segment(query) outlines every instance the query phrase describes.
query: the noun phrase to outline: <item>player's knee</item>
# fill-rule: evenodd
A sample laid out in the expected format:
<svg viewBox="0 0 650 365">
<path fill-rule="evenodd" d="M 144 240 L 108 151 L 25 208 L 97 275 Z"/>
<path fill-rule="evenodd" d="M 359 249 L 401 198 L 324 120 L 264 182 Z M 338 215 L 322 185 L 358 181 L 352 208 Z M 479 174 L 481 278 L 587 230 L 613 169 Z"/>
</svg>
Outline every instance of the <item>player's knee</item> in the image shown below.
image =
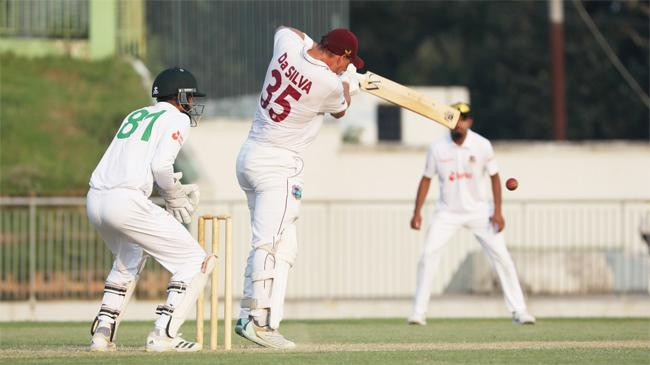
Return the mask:
<svg viewBox="0 0 650 365">
<path fill-rule="evenodd" d="M 132 282 L 137 279 L 138 271 L 137 267 L 133 268 L 123 267 L 118 268 L 114 267 L 109 274 L 107 278 L 107 282 L 115 283 L 119 283 L 123 284 Z"/>
<path fill-rule="evenodd" d="M 210 256 L 203 253 L 200 255 L 193 256 L 191 260 L 187 260 L 184 264 L 171 271 L 172 277 L 170 278 L 174 281 L 179 281 L 188 282 L 192 280 L 195 276 L 201 272 L 205 260 Z"/>
</svg>

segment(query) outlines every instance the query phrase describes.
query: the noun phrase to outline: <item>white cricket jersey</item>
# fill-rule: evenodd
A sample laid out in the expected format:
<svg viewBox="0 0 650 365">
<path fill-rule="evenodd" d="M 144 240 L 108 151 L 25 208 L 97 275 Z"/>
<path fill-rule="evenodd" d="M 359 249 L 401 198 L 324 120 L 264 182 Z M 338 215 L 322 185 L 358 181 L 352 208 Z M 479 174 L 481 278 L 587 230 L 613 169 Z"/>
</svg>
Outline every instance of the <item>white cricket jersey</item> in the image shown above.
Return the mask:
<svg viewBox="0 0 650 365">
<path fill-rule="evenodd" d="M 248 138 L 260 144 L 284 148 L 299 153 L 305 150 L 315 138 L 323 122 L 324 113 L 337 113 L 345 110 L 348 106 L 344 97 L 342 83 L 338 76 L 323 62 L 313 58 L 306 52 L 315 44 L 306 34 L 304 40 L 291 29 L 283 28 L 275 33 L 273 57 L 269 65 Z"/>
<path fill-rule="evenodd" d="M 151 196 L 153 181 L 157 183 L 160 188 L 167 190 L 173 186 L 173 164 L 179 151 L 187 139 L 190 126 L 190 118 L 168 102 L 158 102 L 153 106 L 145 107 L 132 112 L 125 118 L 112 141 L 92 175 L 90 181 L 91 188 L 101 190 L 120 188 L 139 190 L 147 196 Z"/>
<path fill-rule="evenodd" d="M 437 209 L 460 213 L 469 212 L 487 212 L 489 206 L 491 187 L 486 181 L 488 176 L 498 174 L 498 168 L 491 143 L 485 138 L 474 132 L 469 130 L 465 140 L 460 146 L 452 141 L 450 134 L 431 144 L 428 151 L 425 169 L 423 175 L 430 178 L 437 174 L 439 182 L 440 191 Z"/>
</svg>

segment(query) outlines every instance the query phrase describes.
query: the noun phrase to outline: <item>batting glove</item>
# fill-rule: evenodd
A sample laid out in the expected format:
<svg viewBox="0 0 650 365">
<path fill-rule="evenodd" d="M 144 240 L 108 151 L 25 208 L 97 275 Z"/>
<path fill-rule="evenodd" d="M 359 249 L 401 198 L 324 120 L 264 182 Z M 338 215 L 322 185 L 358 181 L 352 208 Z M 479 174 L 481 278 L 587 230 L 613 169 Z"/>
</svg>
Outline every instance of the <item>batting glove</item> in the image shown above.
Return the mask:
<svg viewBox="0 0 650 365">
<path fill-rule="evenodd" d="M 349 84 L 349 92 L 350 96 L 354 95 L 358 93 L 360 89 L 360 84 L 356 77 L 357 73 L 356 72 L 356 68 L 353 64 L 349 64 L 349 65 L 346 71 L 342 73 L 339 77 L 341 81 Z"/>
</svg>

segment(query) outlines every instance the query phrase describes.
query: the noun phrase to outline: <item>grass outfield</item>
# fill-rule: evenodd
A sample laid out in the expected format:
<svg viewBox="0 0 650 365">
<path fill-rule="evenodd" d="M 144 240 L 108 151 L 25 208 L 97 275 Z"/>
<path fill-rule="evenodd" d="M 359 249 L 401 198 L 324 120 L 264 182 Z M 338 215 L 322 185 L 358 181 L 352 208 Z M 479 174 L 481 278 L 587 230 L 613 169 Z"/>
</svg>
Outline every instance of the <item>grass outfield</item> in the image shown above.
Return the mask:
<svg viewBox="0 0 650 365">
<path fill-rule="evenodd" d="M 260 348 L 233 334 L 233 351 L 216 353 L 207 351 L 191 354 L 150 354 L 143 351 L 144 341 L 152 326 L 152 322 L 126 322 L 121 325 L 118 341 L 118 352 L 106 354 L 87 353 L 89 322 L 53 323 L 24 322 L 0 323 L 0 363 L 43 364 L 137 364 L 142 363 L 191 364 L 398 364 L 458 364 L 462 363 L 483 364 L 527 364 L 550 363 L 575 364 L 650 364 L 650 319 L 541 319 L 535 326 L 518 326 L 505 319 L 433 319 L 425 327 L 407 326 L 403 319 L 382 319 L 378 320 L 348 320 L 284 321 L 282 327 L 283 333 L 298 344 L 297 350 L 279 352 Z M 194 322 L 187 322 L 183 328 L 187 339 L 194 339 Z"/>
</svg>

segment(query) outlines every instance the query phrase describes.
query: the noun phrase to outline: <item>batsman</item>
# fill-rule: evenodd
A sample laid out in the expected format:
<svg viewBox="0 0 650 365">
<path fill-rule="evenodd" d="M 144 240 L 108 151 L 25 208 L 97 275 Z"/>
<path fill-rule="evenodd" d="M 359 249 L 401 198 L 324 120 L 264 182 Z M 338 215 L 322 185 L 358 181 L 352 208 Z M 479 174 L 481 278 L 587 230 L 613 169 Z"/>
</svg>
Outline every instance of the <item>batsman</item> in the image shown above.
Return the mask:
<svg viewBox="0 0 650 365">
<path fill-rule="evenodd" d="M 352 69 L 347 70 L 350 64 L 360 68 L 364 62 L 357 56 L 358 44 L 356 36 L 347 29 L 333 29 L 317 43 L 300 30 L 281 26 L 275 33 L 273 53 L 248 137 L 241 148 L 237 161 L 237 176 L 239 184 L 246 195 L 251 218 L 252 233 L 251 248 L 246 267 L 240 317 L 235 327 L 236 333 L 264 347 L 284 349 L 296 347 L 294 343 L 280 334 L 278 330 L 283 314 L 284 300 L 289 272 L 297 253 L 297 243 L 295 222 L 298 218 L 300 203 L 303 192 L 303 161 L 300 155 L 313 141 L 322 125 L 324 114 L 328 113 L 337 118 L 342 117 L 350 104 L 350 90 L 359 86 L 357 80 L 351 80 Z"/>
<path fill-rule="evenodd" d="M 87 213 L 90 221 L 114 255 L 114 263 L 106 280 L 101 307 L 91 327 L 91 351 L 114 351 L 117 330 L 145 263 L 147 256 L 151 256 L 172 274 L 167 290 L 168 296 L 166 303 L 157 307 L 158 318 L 146 341 L 145 351 L 197 351 L 201 349 L 199 344 L 181 339 L 178 331 L 207 281 L 208 276 L 216 264 L 216 258 L 206 253 L 181 223 L 188 224 L 199 200 L 198 186 L 181 184 L 181 173 L 174 173 L 173 164 L 178 153 L 188 137 L 190 126 L 196 125 L 204 107 L 194 103 L 194 98 L 206 96 L 197 90 L 197 81 L 188 70 L 176 67 L 164 70 L 156 78 L 152 86 L 152 96 L 158 100 L 155 105 L 141 108 L 129 114 L 123 121 L 117 133 L 92 175 L 87 200 Z M 154 184 L 165 201 L 165 210 L 149 200 Z"/>
</svg>

